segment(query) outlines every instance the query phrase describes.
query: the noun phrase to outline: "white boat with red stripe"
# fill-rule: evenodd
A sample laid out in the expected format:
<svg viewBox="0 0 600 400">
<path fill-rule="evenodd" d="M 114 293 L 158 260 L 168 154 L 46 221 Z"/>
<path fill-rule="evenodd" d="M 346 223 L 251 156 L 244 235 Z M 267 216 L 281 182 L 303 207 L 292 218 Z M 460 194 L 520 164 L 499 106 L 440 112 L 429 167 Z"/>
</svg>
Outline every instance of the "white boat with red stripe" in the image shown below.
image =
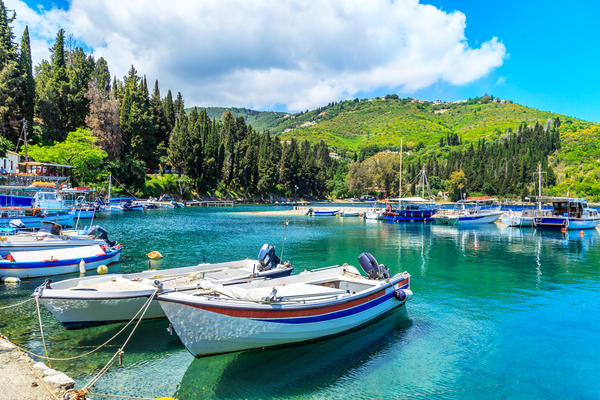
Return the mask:
<svg viewBox="0 0 600 400">
<path fill-rule="evenodd" d="M 207 281 L 199 285 L 201 289 L 187 293 L 172 292 L 158 296 L 159 303 L 185 347 L 196 357 L 300 342 L 322 338 L 353 329 L 370 322 L 393 309 L 403 306 L 413 296 L 410 287 L 410 275 L 405 272 L 390 277 L 386 267 L 378 264 L 370 254 L 362 253 L 359 260 L 368 277 L 363 277 L 355 267 L 346 265 L 308 271 L 288 277 L 229 286 L 220 285 Z"/>
</svg>

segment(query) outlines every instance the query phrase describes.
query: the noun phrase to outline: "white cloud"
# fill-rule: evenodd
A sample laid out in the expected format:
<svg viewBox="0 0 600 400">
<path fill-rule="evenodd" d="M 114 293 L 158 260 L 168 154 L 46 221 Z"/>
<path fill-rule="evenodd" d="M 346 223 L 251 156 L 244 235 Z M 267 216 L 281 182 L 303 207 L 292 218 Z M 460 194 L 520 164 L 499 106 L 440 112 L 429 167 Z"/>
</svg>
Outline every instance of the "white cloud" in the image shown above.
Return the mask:
<svg viewBox="0 0 600 400">
<path fill-rule="evenodd" d="M 20 32 L 27 22 L 34 37 L 33 49 L 35 60 L 48 57 L 48 47 L 60 26 L 72 33 L 76 39 L 93 49 L 95 56 L 105 56 L 113 73 L 123 76 L 131 64 L 151 79 L 158 78 L 162 89 L 169 88 L 183 93 L 188 105 L 231 105 L 267 108 L 283 103 L 291 110 L 301 110 L 381 88 L 406 92 L 418 90 L 441 81 L 461 85 L 474 81 L 502 64 L 506 55 L 505 46 L 494 37 L 477 48 L 470 48 L 465 36 L 466 17 L 460 12 L 446 13 L 432 6 L 419 4 L 417 0 L 365 0 L 281 1 L 214 0 L 192 1 L 133 0 L 125 2 L 114 0 L 73 0 L 69 10 L 32 10 L 20 0 L 6 0 L 7 7 L 17 9 Z"/>
</svg>

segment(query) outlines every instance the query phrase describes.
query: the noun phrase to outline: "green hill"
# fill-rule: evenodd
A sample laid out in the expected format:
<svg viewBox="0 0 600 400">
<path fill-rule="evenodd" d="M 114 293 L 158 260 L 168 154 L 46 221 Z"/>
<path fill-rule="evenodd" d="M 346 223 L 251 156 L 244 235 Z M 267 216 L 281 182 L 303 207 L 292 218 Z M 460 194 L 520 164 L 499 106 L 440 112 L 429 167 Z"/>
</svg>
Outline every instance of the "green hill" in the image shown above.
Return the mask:
<svg viewBox="0 0 600 400">
<path fill-rule="evenodd" d="M 543 125 L 549 119 L 559 117 L 564 124 L 562 131 L 573 126 L 582 129 L 598 125 L 555 113 L 542 111 L 509 102 L 502 103 L 492 102 L 483 103 L 480 98 L 467 103 L 413 103 L 407 99 L 374 99 L 368 100 L 342 102 L 318 112 L 295 115 L 270 130 L 281 133 L 284 138 L 295 137 L 313 142 L 321 140 L 336 148 L 356 151 L 365 146 L 376 145 L 382 148 L 400 146 L 400 136 L 409 148 L 414 148 L 421 142 L 426 146 L 439 144 L 440 139 L 451 133 L 459 135 L 463 142 L 471 142 L 482 137 L 499 137 L 509 129 L 515 130 L 520 123 L 533 124 L 537 122 Z"/>
</svg>

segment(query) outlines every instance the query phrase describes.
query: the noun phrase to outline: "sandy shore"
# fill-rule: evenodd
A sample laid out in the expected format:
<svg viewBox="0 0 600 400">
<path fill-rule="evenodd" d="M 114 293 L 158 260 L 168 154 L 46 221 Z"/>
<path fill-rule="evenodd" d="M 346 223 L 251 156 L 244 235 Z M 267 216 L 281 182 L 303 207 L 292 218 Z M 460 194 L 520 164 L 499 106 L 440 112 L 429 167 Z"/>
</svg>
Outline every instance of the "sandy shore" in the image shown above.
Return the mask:
<svg viewBox="0 0 600 400">
<path fill-rule="evenodd" d="M 289 216 L 303 216 L 307 215 L 307 211 L 311 208 L 315 211 L 330 211 L 337 210 L 342 211 L 357 212 L 355 211 L 364 212 L 370 209 L 369 208 L 361 207 L 345 207 L 332 205 L 330 206 L 299 206 L 295 209 L 279 210 L 251 211 L 242 212 L 243 214 L 262 215 Z"/>
<path fill-rule="evenodd" d="M 10 343 L 0 338 L 0 385 L 1 391 L 0 398 L 7 400 L 44 400 L 48 399 L 53 400 L 57 398 L 62 399 L 66 390 L 74 387 L 74 381 L 65 374 L 61 372 L 51 369 L 41 362 L 36 362 L 29 357 L 21 353 Z M 51 390 L 57 397 L 53 397 L 47 390 Z"/>
</svg>

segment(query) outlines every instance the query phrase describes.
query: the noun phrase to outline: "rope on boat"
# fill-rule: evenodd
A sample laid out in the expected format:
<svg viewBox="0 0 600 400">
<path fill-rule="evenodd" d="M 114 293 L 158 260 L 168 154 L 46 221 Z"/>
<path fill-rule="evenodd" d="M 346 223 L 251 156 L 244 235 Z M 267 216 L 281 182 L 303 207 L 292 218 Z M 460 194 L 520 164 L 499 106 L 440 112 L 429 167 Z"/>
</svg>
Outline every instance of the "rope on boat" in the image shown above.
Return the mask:
<svg viewBox="0 0 600 400">
<path fill-rule="evenodd" d="M 152 301 L 158 292 L 157 288 L 144 305 L 139 311 L 143 310 L 135 325 L 122 345 L 115 353 L 113 356 L 106 364 L 79 392 L 85 395 L 89 390 L 110 368 L 118 358 L 120 363 L 122 362 L 122 358 L 124 354 L 123 348 L 125 348 L 142 320 Z"/>
<path fill-rule="evenodd" d="M 156 291 L 138 311 L 118 332 L 106 341 L 96 347 L 92 350 L 82 354 L 75 356 L 63 358 L 51 357 L 41 355 L 28 350 L 21 346 L 15 343 L 6 337 L 0 334 L 0 337 L 14 345 L 20 350 L 28 354 L 37 358 L 49 361 L 70 361 L 82 358 L 95 352 L 106 346 L 123 332 L 138 316 L 145 308 L 148 308 L 151 301 L 156 293 Z"/>
<path fill-rule="evenodd" d="M 26 303 L 33 300 L 33 298 L 29 298 L 25 300 L 17 303 L 6 306 L 0 307 L 0 311 L 12 308 L 17 307 Z"/>
</svg>

